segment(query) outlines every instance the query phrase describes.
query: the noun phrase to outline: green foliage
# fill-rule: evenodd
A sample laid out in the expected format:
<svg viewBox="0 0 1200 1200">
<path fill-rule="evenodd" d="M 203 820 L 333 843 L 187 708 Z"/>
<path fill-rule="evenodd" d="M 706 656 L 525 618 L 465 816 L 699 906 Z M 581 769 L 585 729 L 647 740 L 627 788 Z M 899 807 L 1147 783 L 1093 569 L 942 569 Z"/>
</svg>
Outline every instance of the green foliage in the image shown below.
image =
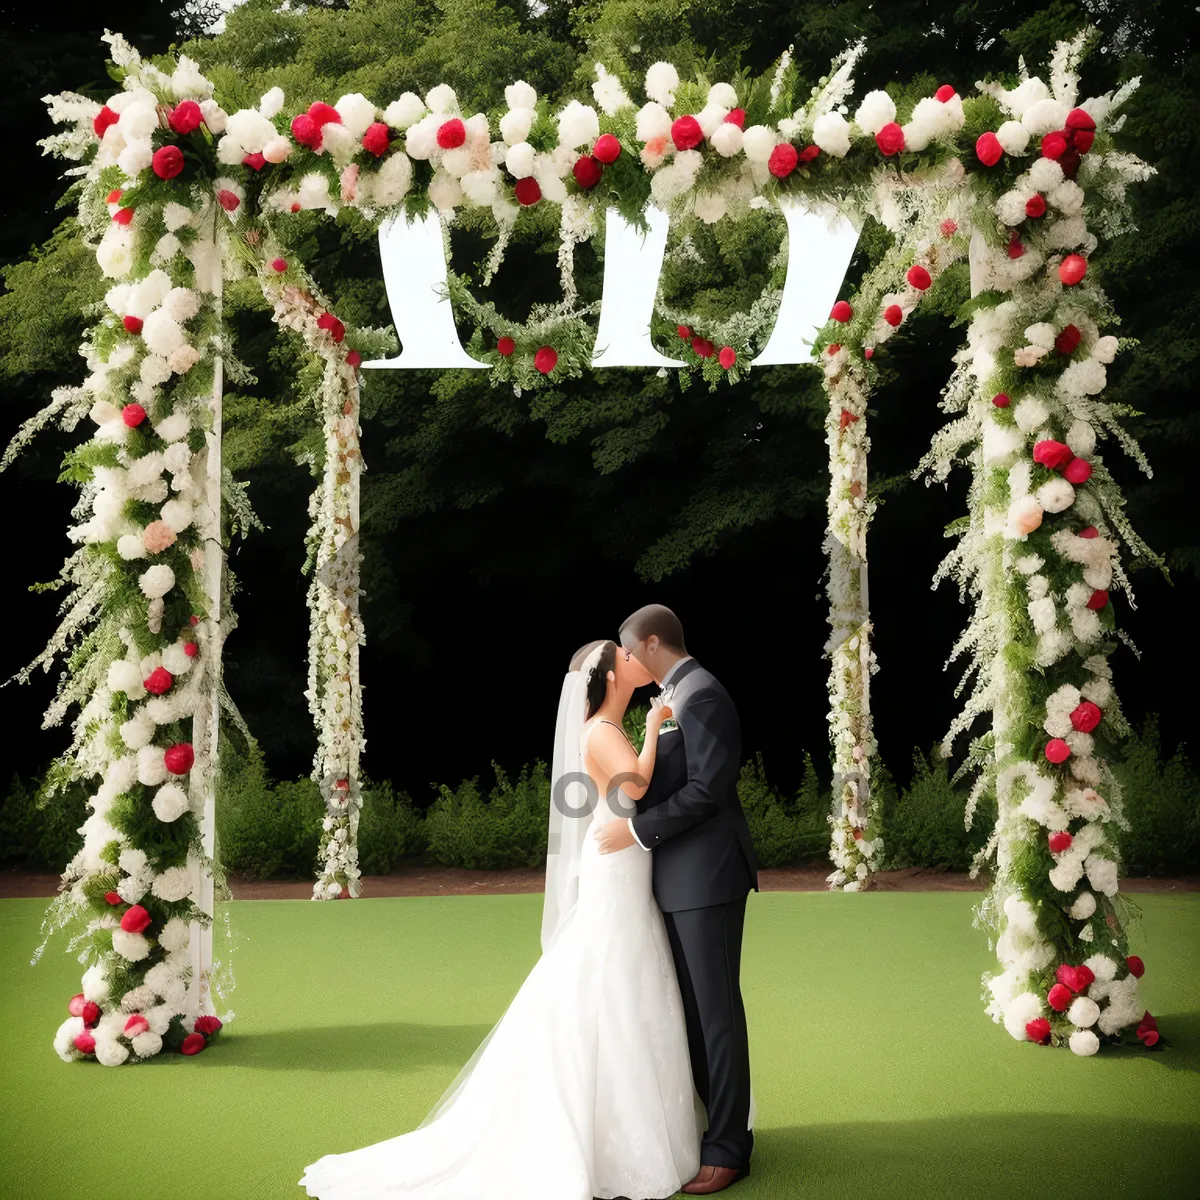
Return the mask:
<svg viewBox="0 0 1200 1200">
<path fill-rule="evenodd" d="M 1200 778 L 1181 745 L 1167 758 L 1161 747 L 1157 715 L 1151 715 L 1140 730 L 1122 744 L 1124 760 L 1111 766 L 1124 791 L 1124 813 L 1132 829 L 1119 832 L 1119 843 L 1126 870 L 1132 874 L 1161 874 L 1178 870 L 1194 871 L 1200 869 Z"/>
<path fill-rule="evenodd" d="M 14 774 L 0 808 L 0 861 L 41 870 L 60 871 L 81 847 L 84 840 L 77 830 L 86 818 L 87 791 L 79 784 L 70 785 L 53 797 L 39 797 L 39 790 Z"/>
<path fill-rule="evenodd" d="M 422 817 L 406 793 L 394 791 L 390 781 L 364 782 L 358 832 L 359 866 L 363 875 L 387 874 L 403 859 L 422 852 L 426 841 Z"/>
<path fill-rule="evenodd" d="M 750 828 L 760 867 L 784 866 L 825 856 L 828 849 L 829 828 L 826 818 L 830 801 L 829 792 L 823 792 L 810 755 L 805 753 L 802 782 L 795 796 L 785 798 L 768 782 L 761 754 L 745 763 L 738 781 L 738 794 Z"/>
<path fill-rule="evenodd" d="M 886 799 L 883 831 L 886 867 L 893 868 L 924 866 L 945 866 L 955 870 L 967 870 L 975 852 L 983 843 L 992 824 L 981 806 L 971 833 L 965 829 L 963 816 L 967 792 L 955 788 L 950 781 L 948 763 L 935 747 L 926 758 L 917 748 L 913 753 L 913 775 L 909 785 L 893 804 Z"/>
<path fill-rule="evenodd" d="M 441 784 L 438 797 L 424 820 L 430 856 L 444 865 L 477 868 L 537 865 L 545 861 L 550 799 L 550 783 L 545 763 L 539 761 L 531 767 L 524 767 L 515 781 L 511 781 L 498 764 L 492 763 L 498 781 L 486 797 L 479 791 L 478 777 L 462 782 L 456 789 Z"/>
</svg>

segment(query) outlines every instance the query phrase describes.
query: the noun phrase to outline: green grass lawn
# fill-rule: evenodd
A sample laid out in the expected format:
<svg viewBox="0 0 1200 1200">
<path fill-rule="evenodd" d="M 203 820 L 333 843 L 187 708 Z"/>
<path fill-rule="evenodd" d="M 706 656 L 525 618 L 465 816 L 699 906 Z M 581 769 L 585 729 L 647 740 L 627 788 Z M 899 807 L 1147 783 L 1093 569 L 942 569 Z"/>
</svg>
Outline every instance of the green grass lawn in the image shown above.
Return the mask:
<svg viewBox="0 0 1200 1200">
<path fill-rule="evenodd" d="M 971 928 L 970 893 L 775 894 L 751 896 L 743 967 L 759 1118 L 753 1176 L 729 1194 L 739 1200 L 855 1197 L 1062 1197 L 1200 1197 L 1200 895 L 1144 896 L 1144 925 L 1134 941 L 1147 963 L 1143 995 L 1172 1046 L 1160 1053 L 1107 1049 L 1091 1060 L 1015 1041 L 983 1016 L 978 976 L 992 963 L 984 937 Z M 235 1018 L 212 1047 L 192 1060 L 174 1054 L 120 1070 L 58 1060 L 50 1043 L 81 970 L 53 941 L 38 966 L 30 967 L 44 901 L 0 900 L 0 1019 L 2 1196 L 31 1200 L 249 1200 L 304 1197 L 296 1182 L 309 1161 L 393 1136 L 417 1125 L 500 1014 L 537 956 L 541 897 L 525 896 L 367 899 L 359 902 L 239 901 L 228 906 L 237 933 Z"/>
</svg>

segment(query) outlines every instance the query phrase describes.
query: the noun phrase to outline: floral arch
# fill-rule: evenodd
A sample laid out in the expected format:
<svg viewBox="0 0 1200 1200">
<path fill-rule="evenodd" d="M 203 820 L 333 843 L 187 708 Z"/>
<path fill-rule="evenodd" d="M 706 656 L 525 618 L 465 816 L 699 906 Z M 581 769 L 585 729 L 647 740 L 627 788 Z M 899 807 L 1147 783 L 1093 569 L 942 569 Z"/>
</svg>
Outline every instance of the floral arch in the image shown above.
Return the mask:
<svg viewBox="0 0 1200 1200">
<path fill-rule="evenodd" d="M 394 344 L 388 330 L 345 328 L 292 249 L 303 211 L 352 209 L 372 224 L 436 214 L 445 229 L 464 211 L 489 222 L 496 241 L 478 273 L 486 285 L 531 209 L 558 211 L 562 299 L 515 324 L 451 272 L 446 289 L 493 381 L 527 389 L 589 368 L 599 306 L 581 304 L 572 280 L 573 247 L 595 236 L 612 210 L 639 229 L 658 211 L 684 231 L 677 253 L 697 255 L 688 223 L 736 222 L 755 207 L 821 204 L 856 223 L 870 213 L 891 231 L 894 243 L 851 295 L 835 303 L 812 348 L 828 393 L 830 727 L 835 763 L 831 888 L 867 888 L 882 848 L 871 792 L 871 629 L 867 593 L 867 414 L 878 353 L 947 268 L 967 260 L 972 284 L 968 331 L 941 402 L 949 418 L 920 467 L 931 482 L 961 462 L 972 470 L 968 509 L 943 567 L 975 605 L 952 657 L 966 656 L 968 697 L 947 743 L 990 714 L 962 769 L 978 772 L 966 819 L 986 792 L 996 796 L 999 818 L 977 865 L 991 862 L 995 882 L 977 914 L 993 938 L 1001 969 L 985 978 L 989 1014 L 1013 1036 L 1091 1053 L 1138 1024 L 1141 960 L 1129 955 L 1113 827 L 1123 825 L 1120 792 L 1101 751 L 1126 732 L 1107 662 L 1119 639 L 1109 592 L 1129 590 L 1121 546 L 1151 555 L 1124 518 L 1122 495 L 1096 449 L 1108 437 L 1146 466 L 1102 389 L 1120 341 L 1099 331 L 1116 320 L 1089 264 L 1101 241 L 1128 226 L 1125 187 L 1151 170 L 1112 144 L 1129 87 L 1080 102 L 1077 71 L 1087 34 L 1056 48 L 1048 84 L 1022 70 L 1014 87 L 983 81 L 969 98 L 947 85 L 900 114 L 887 92 L 871 92 L 849 113 L 857 45 L 806 96 L 787 53 L 769 75 L 731 83 L 681 79 L 673 65 L 656 62 L 636 88 L 597 64 L 592 103 L 553 108 L 523 81 L 508 86 L 503 110 L 465 115 L 447 85 L 378 104 L 357 93 L 288 116 L 278 87 L 252 108 L 226 114 L 189 58 L 144 60 L 119 34 L 106 34 L 119 91 L 103 105 L 73 92 L 46 99 L 63 131 L 42 144 L 69 161 L 81 229 L 111 285 L 83 346 L 90 374 L 21 428 L 5 464 L 48 422 L 91 432 L 68 457 L 66 476 L 81 487 L 59 632 L 20 678 L 62 656 L 66 665 L 47 725 L 75 708 L 73 741 L 54 778 L 95 781 L 82 849 L 68 866 L 45 927 L 81 922 L 82 989 L 54 1040 L 60 1056 L 114 1065 L 175 1048 L 192 1051 L 217 1029 L 213 959 L 214 759 L 220 710 L 236 715 L 221 684 L 221 642 L 230 622 L 223 545 L 255 517 L 221 461 L 221 383 L 242 372 L 221 315 L 224 282 L 257 278 L 280 326 L 299 331 L 323 371 L 313 394 L 326 436 L 309 537 L 311 631 L 308 697 L 319 737 L 315 765 L 327 806 L 314 899 L 360 894 L 356 844 L 362 721 L 359 687 L 359 390 L 362 361 Z M 777 323 L 787 262 L 781 250 L 777 280 L 752 305 L 714 329 L 657 301 L 650 328 L 683 358 L 679 373 L 718 386 L 748 371 Z"/>
</svg>

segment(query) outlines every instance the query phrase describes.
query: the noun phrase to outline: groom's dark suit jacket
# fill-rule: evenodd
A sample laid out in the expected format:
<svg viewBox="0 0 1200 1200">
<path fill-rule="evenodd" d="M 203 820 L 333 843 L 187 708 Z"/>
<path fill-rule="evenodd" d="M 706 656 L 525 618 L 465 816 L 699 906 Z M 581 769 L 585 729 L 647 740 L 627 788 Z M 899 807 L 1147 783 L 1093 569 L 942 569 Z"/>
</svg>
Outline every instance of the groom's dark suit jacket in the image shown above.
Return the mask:
<svg viewBox="0 0 1200 1200">
<path fill-rule="evenodd" d="M 740 723 L 732 699 L 714 676 L 693 659 L 682 664 L 671 681 L 674 696 L 670 702 L 680 729 L 661 732 L 651 784 L 631 823 L 640 843 L 653 852 L 653 892 L 662 911 L 669 912 L 712 906 L 739 899 L 758 887 L 756 854 L 737 792 L 741 753 Z"/>
</svg>

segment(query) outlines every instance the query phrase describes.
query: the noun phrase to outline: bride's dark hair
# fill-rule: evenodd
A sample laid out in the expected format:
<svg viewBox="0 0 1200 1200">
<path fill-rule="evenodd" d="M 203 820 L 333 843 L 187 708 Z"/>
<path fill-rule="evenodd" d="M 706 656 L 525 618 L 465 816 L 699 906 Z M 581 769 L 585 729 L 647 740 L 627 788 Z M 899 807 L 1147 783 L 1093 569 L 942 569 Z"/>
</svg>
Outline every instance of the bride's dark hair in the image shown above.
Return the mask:
<svg viewBox="0 0 1200 1200">
<path fill-rule="evenodd" d="M 617 645 L 613 640 L 598 640 L 581 647 L 572 658 L 571 665 L 572 670 L 581 668 L 583 661 L 598 647 L 603 647 L 595 667 L 591 670 L 586 682 L 586 708 L 585 719 L 592 717 L 606 698 L 607 686 L 607 673 L 615 668 Z"/>
</svg>

